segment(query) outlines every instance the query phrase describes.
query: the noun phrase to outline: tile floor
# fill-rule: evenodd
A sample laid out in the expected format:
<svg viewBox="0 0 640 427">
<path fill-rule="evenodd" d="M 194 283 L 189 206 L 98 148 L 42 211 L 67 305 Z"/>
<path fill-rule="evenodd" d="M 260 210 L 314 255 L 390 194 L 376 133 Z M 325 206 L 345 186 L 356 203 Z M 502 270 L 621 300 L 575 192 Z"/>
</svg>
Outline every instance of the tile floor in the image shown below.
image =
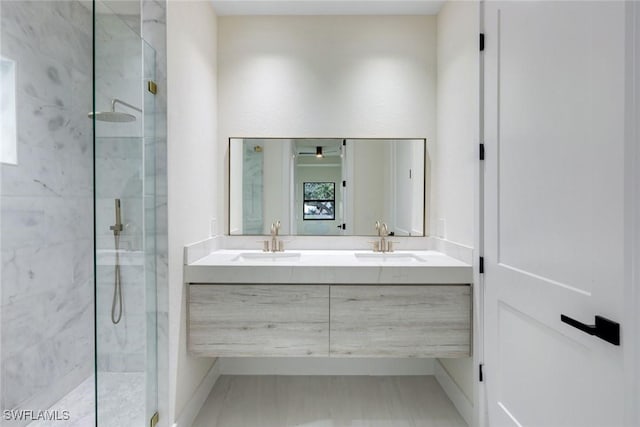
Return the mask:
<svg viewBox="0 0 640 427">
<path fill-rule="evenodd" d="M 466 424 L 433 376 L 222 376 L 218 380 L 192 427 L 368 427 L 466 427 Z"/>
</svg>

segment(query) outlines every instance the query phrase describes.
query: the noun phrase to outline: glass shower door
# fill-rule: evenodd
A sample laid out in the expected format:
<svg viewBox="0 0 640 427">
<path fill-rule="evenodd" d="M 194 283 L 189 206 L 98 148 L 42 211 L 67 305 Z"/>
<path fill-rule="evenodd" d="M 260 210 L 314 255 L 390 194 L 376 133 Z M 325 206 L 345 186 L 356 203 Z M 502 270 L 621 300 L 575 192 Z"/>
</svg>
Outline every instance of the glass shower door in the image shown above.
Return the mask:
<svg viewBox="0 0 640 427">
<path fill-rule="evenodd" d="M 156 51 L 142 40 L 144 79 L 143 83 L 144 115 L 144 133 L 143 138 L 144 160 L 143 204 L 145 229 L 144 233 L 145 283 L 145 310 L 146 344 L 145 353 L 146 357 L 145 372 L 145 414 L 146 426 L 150 425 L 150 421 L 157 411 L 158 405 L 157 318 L 157 291 L 156 272 L 157 248 L 156 239 L 157 235 L 156 210 L 156 155 L 157 141 L 155 133 L 156 126 L 155 91 Z"/>
<path fill-rule="evenodd" d="M 94 83 L 95 165 L 94 200 L 95 204 L 96 316 L 96 417 L 98 427 L 147 426 L 157 407 L 157 383 L 155 195 L 155 101 L 149 85 L 155 78 L 155 51 L 139 36 L 139 16 L 124 16 L 114 13 L 107 3 L 96 2 L 94 37 L 95 78 Z"/>
</svg>

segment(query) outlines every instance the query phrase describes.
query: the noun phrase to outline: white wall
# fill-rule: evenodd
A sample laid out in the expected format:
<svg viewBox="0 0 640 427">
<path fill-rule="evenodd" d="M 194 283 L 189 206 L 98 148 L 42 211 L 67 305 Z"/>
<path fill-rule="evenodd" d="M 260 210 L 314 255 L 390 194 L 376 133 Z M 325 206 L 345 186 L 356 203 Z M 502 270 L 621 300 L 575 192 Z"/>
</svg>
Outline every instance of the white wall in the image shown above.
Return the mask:
<svg viewBox="0 0 640 427">
<path fill-rule="evenodd" d="M 233 140 L 230 146 L 230 193 L 234 195 L 230 200 L 230 213 L 232 213 L 229 219 L 230 234 L 243 234 L 243 148 L 243 144 L 242 140 Z"/>
<path fill-rule="evenodd" d="M 182 249 L 184 245 L 208 237 L 210 233 L 210 224 L 219 200 L 217 171 L 222 164 L 217 147 L 217 122 L 216 54 L 217 20 L 211 2 L 207 1 L 169 1 L 167 14 L 168 80 L 168 190 L 169 254 L 169 349 L 170 425 L 177 418 L 212 364 L 213 359 L 196 359 L 187 354 L 186 338 L 185 287 L 183 283 L 183 262 Z"/>
<path fill-rule="evenodd" d="M 425 218 L 431 214 L 427 211 L 427 206 L 425 203 L 425 196 L 430 194 L 428 184 L 431 180 L 428 174 L 431 170 L 426 168 L 425 150 L 426 148 L 423 141 L 417 140 L 412 142 L 412 169 L 414 177 L 422 177 L 422 179 L 412 179 L 413 185 L 412 193 L 413 197 L 412 228 L 411 233 L 414 235 L 426 234 L 429 232 L 425 228 Z"/>
<path fill-rule="evenodd" d="M 272 223 L 279 220 L 281 223 L 281 234 L 289 234 L 291 205 L 290 195 L 290 185 L 291 141 L 273 140 L 263 140 L 264 166 L 263 174 L 264 220 L 264 225 L 263 234 L 269 234 Z"/>
<path fill-rule="evenodd" d="M 218 78 L 219 98 L 219 141 L 225 141 L 230 137 L 309 137 L 412 138 L 426 137 L 431 145 L 436 135 L 436 17 L 422 16 L 265 16 L 253 17 L 227 16 L 219 18 L 218 48 L 219 60 Z M 223 202 L 218 205 L 218 216 L 226 215 Z M 224 191 L 226 187 L 221 181 L 217 191 Z M 222 180 L 225 176 L 222 170 L 218 178 Z"/>
<path fill-rule="evenodd" d="M 434 174 L 433 200 L 434 218 L 445 222 L 443 237 L 451 241 L 473 247 L 474 201 L 474 177 L 477 139 L 479 70 L 478 65 L 478 7 L 476 3 L 463 1 L 448 1 L 438 16 L 438 50 L 437 143 L 437 149 L 432 155 Z"/>
<path fill-rule="evenodd" d="M 436 222 L 442 220 L 445 224 L 442 237 L 448 240 L 468 246 L 474 246 L 474 176 L 477 159 L 476 154 L 478 121 L 479 61 L 478 41 L 479 27 L 479 11 L 477 2 L 449 1 L 443 7 L 438 16 L 437 25 L 438 54 L 437 139 L 437 148 L 433 157 L 434 180 L 433 185 L 433 205 Z M 469 399 L 473 403 L 473 373 L 472 358 L 465 359 L 441 359 L 441 363 Z"/>
</svg>

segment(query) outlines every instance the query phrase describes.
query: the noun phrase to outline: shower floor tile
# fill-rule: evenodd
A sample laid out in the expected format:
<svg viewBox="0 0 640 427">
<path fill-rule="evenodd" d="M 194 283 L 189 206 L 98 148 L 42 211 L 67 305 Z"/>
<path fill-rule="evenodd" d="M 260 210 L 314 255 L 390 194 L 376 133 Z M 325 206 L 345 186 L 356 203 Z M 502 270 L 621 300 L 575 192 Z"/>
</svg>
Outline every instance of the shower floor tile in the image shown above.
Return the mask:
<svg viewBox="0 0 640 427">
<path fill-rule="evenodd" d="M 28 427 L 91 427 L 95 426 L 94 385 L 93 375 L 85 380 L 79 385 L 56 403 L 49 408 L 50 411 L 69 411 L 70 419 L 67 421 L 35 421 L 29 424 Z"/>
<path fill-rule="evenodd" d="M 99 414 L 99 427 L 121 427 L 125 426 L 138 427 L 143 427 L 148 424 L 145 420 L 145 377 L 143 373 L 100 372 L 98 376 L 99 402 L 98 408 Z M 26 427 L 95 427 L 95 398 L 94 377 L 90 376 L 60 400 L 49 408 L 50 411 L 69 411 L 70 419 L 66 421 L 57 420 L 32 422 Z"/>
<path fill-rule="evenodd" d="M 124 373 L 102 372 L 98 374 L 98 427 L 122 427 L 126 426 L 137 427 L 144 427 L 149 424 L 145 420 L 145 377 L 144 373 Z"/>
</svg>

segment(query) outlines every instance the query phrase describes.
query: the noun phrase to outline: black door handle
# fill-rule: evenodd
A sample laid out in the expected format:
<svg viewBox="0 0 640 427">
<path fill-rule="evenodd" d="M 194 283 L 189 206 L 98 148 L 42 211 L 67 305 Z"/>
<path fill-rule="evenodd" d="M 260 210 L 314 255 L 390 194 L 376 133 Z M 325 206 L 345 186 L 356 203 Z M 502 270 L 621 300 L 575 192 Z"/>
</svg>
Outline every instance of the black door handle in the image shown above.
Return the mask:
<svg viewBox="0 0 640 427">
<path fill-rule="evenodd" d="M 582 331 L 591 335 L 593 335 L 615 345 L 620 345 L 620 324 L 610 320 L 601 316 L 595 316 L 595 325 L 589 325 L 582 323 L 563 314 L 561 316 L 561 321 Z"/>
</svg>

